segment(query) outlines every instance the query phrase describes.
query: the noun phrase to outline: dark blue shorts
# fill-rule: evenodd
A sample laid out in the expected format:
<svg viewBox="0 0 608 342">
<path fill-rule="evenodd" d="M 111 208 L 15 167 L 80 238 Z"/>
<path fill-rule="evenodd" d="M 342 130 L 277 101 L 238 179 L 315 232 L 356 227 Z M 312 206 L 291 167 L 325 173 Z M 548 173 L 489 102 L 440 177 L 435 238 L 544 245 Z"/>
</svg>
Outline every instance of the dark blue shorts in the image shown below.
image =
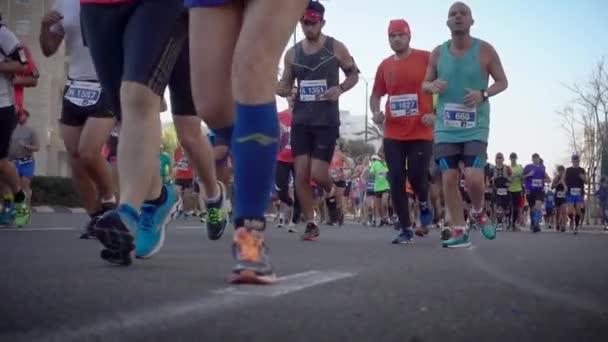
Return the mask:
<svg viewBox="0 0 608 342">
<path fill-rule="evenodd" d="M 227 4 L 231 0 L 184 0 L 184 5 L 189 8 L 200 7 L 207 7 L 218 6 Z"/>
</svg>

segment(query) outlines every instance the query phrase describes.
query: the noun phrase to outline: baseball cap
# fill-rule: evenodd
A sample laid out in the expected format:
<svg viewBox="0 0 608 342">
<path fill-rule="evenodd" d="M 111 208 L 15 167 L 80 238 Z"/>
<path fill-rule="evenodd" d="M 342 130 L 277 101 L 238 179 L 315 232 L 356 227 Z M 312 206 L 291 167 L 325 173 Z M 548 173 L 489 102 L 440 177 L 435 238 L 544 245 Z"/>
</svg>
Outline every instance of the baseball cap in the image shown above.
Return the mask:
<svg viewBox="0 0 608 342">
<path fill-rule="evenodd" d="M 411 36 L 411 33 L 409 25 L 404 19 L 394 19 L 389 22 L 388 32 L 389 36 L 390 34 L 401 33 L 408 34 L 406 35 Z"/>
<path fill-rule="evenodd" d="M 580 160 L 580 158 L 578 154 L 573 154 L 571 158 L 571 160 L 576 161 Z"/>
<path fill-rule="evenodd" d="M 308 6 L 301 20 L 305 20 L 310 21 L 316 23 L 323 20 L 324 16 L 325 9 L 324 7 L 320 2 L 316 1 L 311 1 Z"/>
</svg>

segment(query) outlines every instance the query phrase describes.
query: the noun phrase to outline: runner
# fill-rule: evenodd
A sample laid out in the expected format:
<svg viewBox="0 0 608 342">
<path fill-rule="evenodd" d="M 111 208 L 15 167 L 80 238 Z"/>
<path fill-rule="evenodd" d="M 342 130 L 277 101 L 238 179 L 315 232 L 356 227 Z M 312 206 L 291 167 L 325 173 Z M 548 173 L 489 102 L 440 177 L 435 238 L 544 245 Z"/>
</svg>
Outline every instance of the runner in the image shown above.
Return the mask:
<svg viewBox="0 0 608 342">
<path fill-rule="evenodd" d="M 181 203 L 180 211 L 178 215 L 185 215 L 186 216 L 195 211 L 196 204 L 193 200 L 194 169 L 192 163 L 186 155 L 182 146 L 178 145 L 174 152 L 173 163 L 175 189 L 179 196 Z"/>
<path fill-rule="evenodd" d="M 500 152 L 496 154 L 495 160 L 496 164 L 492 176 L 492 183 L 494 187 L 496 221 L 498 225 L 498 229 L 503 229 L 505 215 L 508 211 L 509 207 L 509 197 L 508 190 L 512 177 L 512 171 L 510 167 L 504 164 L 504 155 Z M 506 230 L 510 230 L 508 226 Z"/>
<path fill-rule="evenodd" d="M 521 212 L 523 205 L 521 205 L 523 198 L 523 166 L 517 163 L 518 156 L 513 151 L 510 155 L 510 165 L 512 172 L 511 184 L 509 187 L 509 193 L 510 203 L 509 207 L 510 211 L 509 222 L 507 229 L 510 229 L 514 231 L 519 231 L 518 223 L 521 216 Z"/>
<path fill-rule="evenodd" d="M 548 229 L 552 229 L 553 225 L 555 221 L 556 214 L 554 210 L 555 208 L 555 194 L 551 187 L 547 187 L 545 190 L 545 212 L 544 221 Z"/>
<path fill-rule="evenodd" d="M 484 209 L 492 222 L 495 222 L 494 203 L 494 189 L 493 180 L 494 166 L 488 162 L 484 167 L 485 183 L 484 205 Z"/>
<path fill-rule="evenodd" d="M 88 49 L 83 43 L 80 22 L 80 2 L 71 0 L 57 0 L 53 7 L 42 19 L 39 40 L 43 54 L 47 57 L 53 56 L 64 41 L 68 60 L 68 70 L 66 84 L 64 88 L 60 128 L 65 147 L 68 152 L 74 185 L 84 207 L 90 218 L 79 238 L 84 239 L 95 238 L 93 228 L 100 216 L 116 206 L 116 202 L 111 175 L 100 152 L 115 124 L 114 115 L 105 104 L 105 94 L 102 90 Z"/>
<path fill-rule="evenodd" d="M 17 125 L 17 116 L 15 105 L 13 80 L 15 75 L 27 71 L 28 60 L 15 34 L 0 22 L 0 182 L 8 186 L 10 192 L 5 198 L 4 205 L 0 217 L 0 224 L 10 224 L 14 222 L 18 227 L 25 225 L 29 220 L 30 215 L 25 193 L 22 189 L 18 174 L 13 163 L 8 160 L 8 155 L 11 136 Z"/>
<path fill-rule="evenodd" d="M 306 7 L 307 0 L 287 1 L 282 0 L 252 1 L 245 6 L 239 1 L 215 0 L 186 0 L 186 5 L 190 7 L 190 30 L 192 81 L 197 110 L 215 132 L 216 137 L 232 142 L 231 151 L 234 156 L 235 200 L 235 221 L 234 250 L 237 264 L 233 270 L 233 282 L 271 283 L 276 279 L 269 262 L 263 235 L 266 224 L 264 217 L 268 194 L 273 184 L 277 158 L 279 129 L 275 99 L 276 81 L 276 66 L 294 28 Z M 272 25 L 268 25 L 268 14 L 273 12 Z M 292 88 L 290 84 L 285 95 L 290 96 Z M 236 120 L 233 118 L 236 106 Z M 234 138 L 232 135 L 234 121 Z"/>
<path fill-rule="evenodd" d="M 326 200 L 330 221 L 338 221 L 338 206 L 333 187 L 333 183 L 328 171 L 339 132 L 339 97 L 345 92 L 355 86 L 358 81 L 358 69 L 347 48 L 339 41 L 322 33 L 325 22 L 324 16 L 325 10 L 323 5 L 312 0 L 300 22 L 306 38 L 287 51 L 284 60 L 284 70 L 277 92 L 279 96 L 290 96 L 294 80 L 298 81 L 298 92 L 294 104 L 292 135 L 292 144 L 296 168 L 296 189 L 306 221 L 306 231 L 302 236 L 302 240 L 316 240 L 319 236 L 319 226 L 314 222 L 311 190 L 308 182 L 312 177 L 325 191 Z M 339 84 L 339 69 L 342 69 L 346 77 L 344 83 Z"/>
<path fill-rule="evenodd" d="M 565 232 L 566 225 L 568 216 L 566 203 L 567 195 L 566 186 L 564 177 L 565 173 L 565 167 L 560 165 L 557 168 L 557 173 L 552 181 L 551 186 L 555 193 L 555 206 L 557 214 L 556 226 L 556 230 L 561 232 Z"/>
<path fill-rule="evenodd" d="M 345 191 L 347 186 L 346 177 L 347 170 L 350 170 L 351 166 L 347 158 L 342 149 L 344 149 L 339 141 L 335 145 L 332 158 L 329 167 L 329 172 L 335 188 L 334 192 L 337 204 L 336 207 L 337 212 L 336 217 L 332 218 L 330 215 L 330 221 L 326 223 L 329 225 L 335 225 L 342 226 L 344 221 L 344 217 L 346 209 L 345 200 Z"/>
<path fill-rule="evenodd" d="M 11 137 L 11 142 L 9 150 L 9 158 L 14 164 L 20 178 L 21 187 L 26 195 L 26 202 L 31 209 L 31 199 L 32 195 L 31 184 L 35 170 L 35 159 L 33 153 L 39 151 L 40 147 L 39 139 L 36 131 L 27 124 L 30 115 L 28 111 L 24 109 L 19 116 L 19 123 L 17 127 L 14 131 Z"/>
<path fill-rule="evenodd" d="M 567 197 L 568 211 L 569 215 L 574 214 L 574 222 L 571 222 L 570 227 L 573 230 L 574 234 L 577 234 L 583 218 L 582 210 L 584 206 L 586 175 L 585 170 L 580 165 L 580 158 L 576 153 L 571 157 L 572 166 L 567 168 L 564 175 L 565 184 L 568 192 Z"/>
<path fill-rule="evenodd" d="M 602 223 L 605 227 L 604 226 L 604 231 L 608 231 L 608 176 L 602 176 L 598 190 L 597 189 L 596 195 L 600 204 L 600 208 L 602 217 Z"/>
<path fill-rule="evenodd" d="M 374 198 L 375 217 L 372 226 L 377 227 L 375 226 L 381 227 L 389 224 L 388 219 L 388 204 L 390 188 L 389 182 L 387 177 L 389 170 L 382 151 L 379 151 L 378 154 L 372 157 L 372 164 L 369 171 L 370 177 L 373 177 L 374 181 Z M 376 220 L 378 218 L 381 220 L 378 224 Z M 404 191 L 405 186 L 399 190 Z M 402 242 L 393 242 L 397 244 Z"/>
<path fill-rule="evenodd" d="M 390 20 L 388 28 L 389 43 L 394 54 L 383 60 L 377 70 L 370 102 L 371 110 L 374 116 L 374 122 L 379 125 L 384 124 L 384 135 L 383 144 L 390 175 L 391 195 L 399 221 L 399 235 L 393 240 L 393 244 L 406 244 L 411 242 L 413 237 L 412 226 L 416 223 L 411 221 L 407 195 L 404 190 L 406 186 L 406 180 L 409 179 L 419 203 L 421 225 L 416 228 L 416 236 L 426 236 L 433 221 L 433 215 L 428 199 L 429 191 L 428 166 L 432 157 L 434 116 L 432 95 L 422 92 L 422 83 L 429 64 L 430 52 L 416 49 L 410 47 L 411 35 L 409 24 L 403 19 Z M 388 95 L 385 108 L 386 114 L 379 110 L 381 97 Z"/>
<path fill-rule="evenodd" d="M 489 133 L 490 97 L 497 95 L 507 88 L 508 82 L 498 55 L 493 47 L 487 42 L 470 36 L 470 27 L 474 24 L 470 8 L 462 2 L 456 2 L 450 7 L 447 23 L 453 37 L 433 51 L 423 87 L 428 93 L 439 93 L 435 129 L 435 156 L 443 172 L 442 177 L 447 208 L 450 212 L 454 232 L 451 238 L 443 242 L 444 247 L 465 247 L 469 245 L 467 227 L 461 217 L 462 205 L 457 191 L 458 173 L 458 161 L 464 161 L 466 168 L 467 182 L 473 205 L 471 215 L 474 223 L 480 227 L 484 236 L 489 239 L 494 239 L 496 235 L 496 227 L 491 223 L 483 209 L 485 187 L 483 168 L 487 158 L 487 144 Z M 488 76 L 492 76 L 494 83 L 488 88 Z"/>
<path fill-rule="evenodd" d="M 291 130 L 292 122 L 293 100 L 293 96 L 288 98 L 288 108 L 278 114 L 279 121 L 283 128 L 284 133 L 287 137 L 287 141 L 279 152 L 277 158 L 277 163 L 275 179 L 275 184 L 278 191 L 278 197 L 285 206 L 285 210 L 283 216 L 287 222 L 287 227 L 289 232 L 295 232 L 294 215 L 294 199 L 290 193 L 290 179 L 293 179 L 294 175 L 294 160 L 291 145 Z"/>
<path fill-rule="evenodd" d="M 527 195 L 527 200 L 529 208 L 531 231 L 535 233 L 540 232 L 540 224 L 542 217 L 542 206 L 544 198 L 544 187 L 545 181 L 548 177 L 546 173 L 544 165 L 542 165 L 540 157 L 536 152 L 532 156 L 532 164 L 527 165 L 523 170 L 523 177 L 525 180 L 525 184 Z"/>
</svg>

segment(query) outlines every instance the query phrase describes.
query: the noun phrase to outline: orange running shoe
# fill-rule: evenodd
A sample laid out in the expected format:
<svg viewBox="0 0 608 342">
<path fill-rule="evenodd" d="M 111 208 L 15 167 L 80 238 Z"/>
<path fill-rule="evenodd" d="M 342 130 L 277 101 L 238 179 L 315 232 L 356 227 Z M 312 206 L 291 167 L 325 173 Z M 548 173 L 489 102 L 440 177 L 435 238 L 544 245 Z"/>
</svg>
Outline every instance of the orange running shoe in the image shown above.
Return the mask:
<svg viewBox="0 0 608 342">
<path fill-rule="evenodd" d="M 236 265 L 233 269 L 233 274 L 231 279 L 231 283 L 240 284 L 271 284 L 276 282 L 276 276 L 272 269 L 269 258 L 267 253 L 268 249 L 264 241 L 262 229 L 252 229 L 251 227 L 255 225 L 260 225 L 259 222 L 253 222 L 246 220 L 244 224 L 236 229 L 232 248 L 233 255 L 236 261 Z M 262 228 L 264 224 L 262 221 Z"/>
</svg>

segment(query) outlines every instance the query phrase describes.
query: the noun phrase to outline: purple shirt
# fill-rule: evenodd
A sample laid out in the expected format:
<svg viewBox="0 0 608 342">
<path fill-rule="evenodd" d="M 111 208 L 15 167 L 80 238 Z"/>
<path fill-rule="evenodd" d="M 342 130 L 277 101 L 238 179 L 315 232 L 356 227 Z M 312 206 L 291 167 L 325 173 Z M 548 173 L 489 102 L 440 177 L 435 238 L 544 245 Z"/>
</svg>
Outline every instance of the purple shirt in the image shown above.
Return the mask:
<svg viewBox="0 0 608 342">
<path fill-rule="evenodd" d="M 544 189 L 545 169 L 544 165 L 538 165 L 530 164 L 525 167 L 523 171 L 523 175 L 526 175 L 533 171 L 533 176 L 526 178 L 525 184 L 526 190 L 540 189 Z"/>
</svg>

